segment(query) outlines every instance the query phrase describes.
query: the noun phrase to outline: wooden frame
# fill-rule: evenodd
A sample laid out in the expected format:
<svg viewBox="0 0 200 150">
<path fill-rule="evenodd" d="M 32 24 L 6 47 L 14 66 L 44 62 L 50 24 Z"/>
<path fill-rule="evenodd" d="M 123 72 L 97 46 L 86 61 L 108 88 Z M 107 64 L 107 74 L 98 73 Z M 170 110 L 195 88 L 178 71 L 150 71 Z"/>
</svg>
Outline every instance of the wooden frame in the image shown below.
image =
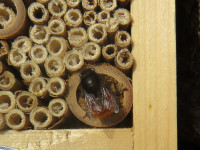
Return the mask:
<svg viewBox="0 0 200 150">
<path fill-rule="evenodd" d="M 6 131 L 0 132 L 0 145 L 10 146 L 16 148 L 32 150 L 30 149 L 60 149 L 58 150 L 67 149 L 73 150 L 76 149 L 93 149 L 97 150 L 106 149 L 110 150 L 114 149 L 139 150 L 173 150 L 177 149 L 177 138 L 176 93 L 176 56 L 175 33 L 175 0 L 131 0 L 131 13 L 134 19 L 134 23 L 132 26 L 132 31 L 134 46 L 133 55 L 136 61 L 136 69 L 134 73 L 133 81 L 134 103 L 133 110 L 134 124 L 133 128 L 115 129 L 85 129 L 61 130 L 39 131 Z"/>
</svg>

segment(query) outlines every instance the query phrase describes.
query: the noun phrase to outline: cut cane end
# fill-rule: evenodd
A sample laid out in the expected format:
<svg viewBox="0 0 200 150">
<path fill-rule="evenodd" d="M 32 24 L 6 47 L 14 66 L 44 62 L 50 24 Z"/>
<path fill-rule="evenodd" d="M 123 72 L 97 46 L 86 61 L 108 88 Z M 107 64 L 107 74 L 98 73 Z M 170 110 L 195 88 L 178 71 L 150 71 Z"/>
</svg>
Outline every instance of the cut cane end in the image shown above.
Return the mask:
<svg viewBox="0 0 200 150">
<path fill-rule="evenodd" d="M 117 0 L 99 0 L 99 5 L 102 10 L 110 11 L 111 12 L 115 10 L 117 6 Z"/>
<path fill-rule="evenodd" d="M 7 71 L 6 71 L 1 75 L 0 76 L 0 88 L 1 90 L 5 90 L 6 91 L 11 90 L 14 85 L 16 81 L 16 80 L 14 76 L 11 72 Z"/>
<path fill-rule="evenodd" d="M 9 91 L 0 91 L 0 113 L 7 113 L 11 111 L 11 110 L 15 108 L 15 98 L 13 93 Z"/>
<path fill-rule="evenodd" d="M 53 15 L 51 16 L 59 17 L 60 17 L 60 18 L 64 16 L 67 11 L 67 5 L 66 1 L 62 0 L 51 0 L 48 4 L 48 8 L 49 12 Z"/>
<path fill-rule="evenodd" d="M 41 45 L 34 45 L 31 49 L 31 50 L 29 54 L 30 57 L 32 61 L 36 63 L 36 64 L 40 64 L 39 65 L 44 63 L 48 55 L 48 53 L 45 47 Z"/>
<path fill-rule="evenodd" d="M 84 64 L 84 60 L 82 54 L 79 52 L 74 50 L 69 52 L 68 52 L 63 59 L 65 66 L 68 71 L 72 73 L 77 71 L 81 69 L 82 68 Z"/>
<path fill-rule="evenodd" d="M 78 8 L 80 5 L 81 0 L 66 0 L 67 4 L 68 7 L 71 8 Z"/>
<path fill-rule="evenodd" d="M 85 12 L 83 16 L 84 24 L 88 27 L 96 23 L 97 17 L 97 15 L 95 11 L 88 11 L 86 12 Z"/>
<path fill-rule="evenodd" d="M 95 10 L 97 8 L 98 2 L 97 0 L 82 0 L 82 6 L 84 10 L 88 11 Z"/>
<path fill-rule="evenodd" d="M 100 23 L 104 23 L 105 25 L 107 21 L 108 22 L 110 18 L 110 12 L 108 11 L 103 10 L 97 14 L 97 21 Z"/>
<path fill-rule="evenodd" d="M 110 62 L 114 60 L 114 59 L 117 55 L 118 52 L 117 47 L 117 46 L 113 44 L 109 44 L 109 45 L 104 46 L 102 50 L 102 54 L 104 59 L 106 62 Z"/>
<path fill-rule="evenodd" d="M 17 68 L 18 68 L 23 64 L 26 62 L 27 58 L 26 54 L 22 51 L 20 51 L 17 49 L 13 49 L 9 52 L 8 57 L 8 64 L 13 66 Z"/>
<path fill-rule="evenodd" d="M 131 38 L 129 33 L 125 31 L 118 31 L 115 36 L 115 42 L 116 44 L 120 49 L 127 48 L 130 46 L 131 42 Z"/>
<path fill-rule="evenodd" d="M 12 47 L 13 49 L 17 49 L 19 51 L 23 51 L 25 53 L 29 52 L 32 46 L 32 42 L 28 37 L 24 36 L 18 36 L 20 37 L 16 38 L 12 44 Z"/>
<path fill-rule="evenodd" d="M 4 59 L 2 58 L 8 55 L 6 54 L 8 54 L 10 49 L 9 50 L 9 46 L 7 42 L 2 40 L 0 40 L 0 58 Z"/>
<path fill-rule="evenodd" d="M 65 23 L 62 19 L 58 18 L 54 18 L 52 19 L 48 22 L 48 26 L 51 34 L 55 36 L 61 36 L 65 38 L 67 36 L 67 32 L 66 28 Z"/>
</svg>

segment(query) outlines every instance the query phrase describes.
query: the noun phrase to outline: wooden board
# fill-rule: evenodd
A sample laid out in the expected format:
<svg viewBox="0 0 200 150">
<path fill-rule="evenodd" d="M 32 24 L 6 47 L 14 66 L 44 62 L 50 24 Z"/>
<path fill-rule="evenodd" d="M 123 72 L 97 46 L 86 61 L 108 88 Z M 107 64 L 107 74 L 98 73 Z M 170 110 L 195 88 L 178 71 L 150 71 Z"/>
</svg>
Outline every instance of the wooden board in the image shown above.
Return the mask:
<svg viewBox="0 0 200 150">
<path fill-rule="evenodd" d="M 68 149 L 73 150 L 79 149 L 94 150 L 125 150 L 177 150 L 177 132 L 176 99 L 176 56 L 175 33 L 175 0 L 131 0 L 131 13 L 135 22 L 132 26 L 132 33 L 134 44 L 133 54 L 136 61 L 136 69 L 133 76 L 134 107 L 133 108 L 134 127 L 125 129 L 85 129 L 63 130 L 37 131 L 8 131 L 0 132 L 0 145 L 4 145 L 22 149 L 35 150 L 44 149 L 53 149 L 64 150 Z"/>
</svg>

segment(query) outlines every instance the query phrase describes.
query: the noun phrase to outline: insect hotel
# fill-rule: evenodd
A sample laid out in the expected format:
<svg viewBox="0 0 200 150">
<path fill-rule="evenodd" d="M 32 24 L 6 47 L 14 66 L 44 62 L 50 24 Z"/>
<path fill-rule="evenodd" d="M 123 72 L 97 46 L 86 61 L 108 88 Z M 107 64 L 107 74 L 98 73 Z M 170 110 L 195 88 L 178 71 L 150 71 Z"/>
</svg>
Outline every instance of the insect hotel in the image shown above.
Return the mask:
<svg viewBox="0 0 200 150">
<path fill-rule="evenodd" d="M 96 149 L 159 150 L 177 150 L 176 95 L 176 56 L 175 33 L 175 1 L 163 0 L 156 0 L 150 1 L 144 0 L 39 0 L 0 0 L 0 146 L 5 146 L 17 149 Z"/>
</svg>

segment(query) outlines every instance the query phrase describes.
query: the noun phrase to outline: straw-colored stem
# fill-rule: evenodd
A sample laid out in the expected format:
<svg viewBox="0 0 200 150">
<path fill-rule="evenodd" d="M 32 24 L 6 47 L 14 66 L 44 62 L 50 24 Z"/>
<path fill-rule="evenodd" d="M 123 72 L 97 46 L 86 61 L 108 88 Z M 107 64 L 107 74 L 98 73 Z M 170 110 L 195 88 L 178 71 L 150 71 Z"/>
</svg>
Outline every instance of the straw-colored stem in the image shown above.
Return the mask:
<svg viewBox="0 0 200 150">
<path fill-rule="evenodd" d="M 47 50 L 48 51 L 50 55 L 55 56 L 64 57 L 65 54 L 68 49 L 68 47 L 67 43 L 65 39 L 61 37 L 57 37 L 53 36 L 53 38 L 52 36 L 46 46 Z"/>
<path fill-rule="evenodd" d="M 117 55 L 118 51 L 117 46 L 113 44 L 111 44 L 104 46 L 102 49 L 102 55 L 105 61 L 109 63 L 113 62 L 114 59 Z"/>
<path fill-rule="evenodd" d="M 36 1 L 41 3 L 44 4 L 48 4 L 50 0 L 36 0 Z"/>
<path fill-rule="evenodd" d="M 65 66 L 68 71 L 72 73 L 77 71 L 83 67 L 84 63 L 84 59 L 81 53 L 75 50 L 68 52 L 63 59 Z"/>
<path fill-rule="evenodd" d="M 117 19 L 115 18 L 110 18 L 108 22 L 106 22 L 106 27 L 109 41 L 112 43 L 114 42 L 114 38 L 116 33 L 117 33 L 118 30 L 119 32 L 119 23 Z"/>
<path fill-rule="evenodd" d="M 60 18 L 64 16 L 67 11 L 67 4 L 65 0 L 51 0 L 48 4 L 48 9 L 52 16 L 59 17 L 60 17 Z"/>
<path fill-rule="evenodd" d="M 47 86 L 47 80 L 45 78 L 41 77 L 34 79 L 29 86 L 29 91 L 35 95 L 36 96 L 40 98 L 45 99 L 48 97 Z"/>
<path fill-rule="evenodd" d="M 51 34 L 55 36 L 61 36 L 65 38 L 66 38 L 67 34 L 67 31 L 65 23 L 61 18 L 52 18 L 48 23 L 48 27 Z"/>
<path fill-rule="evenodd" d="M 107 34 L 106 27 L 105 25 L 100 23 L 95 23 L 97 24 L 91 25 L 88 29 L 88 34 L 89 40 L 98 44 L 102 46 L 106 44 L 107 42 Z"/>
<path fill-rule="evenodd" d="M 10 49 L 8 43 L 6 41 L 0 40 L 0 59 L 3 60 L 7 57 L 8 54 Z"/>
<path fill-rule="evenodd" d="M 79 8 L 80 6 L 80 4 L 81 0 L 66 0 L 67 6 L 70 8 Z"/>
<path fill-rule="evenodd" d="M 23 64 L 22 65 L 20 69 L 20 71 L 21 75 L 24 80 L 25 85 L 29 85 L 34 79 L 39 77 L 40 75 L 41 77 L 41 71 L 39 65 L 32 61 L 28 61 Z"/>
<path fill-rule="evenodd" d="M 47 26 L 39 25 L 34 25 L 30 30 L 30 31 L 29 35 L 31 40 L 37 44 L 46 44 L 48 41 L 50 37 L 50 32 L 48 27 Z"/>
<path fill-rule="evenodd" d="M 72 47 L 80 47 L 84 45 L 84 44 L 88 42 L 88 37 L 87 33 L 85 29 L 81 27 L 77 27 L 79 28 L 74 28 L 70 30 L 68 34 L 68 38 L 69 42 Z"/>
<path fill-rule="evenodd" d="M 47 58 L 44 65 L 45 69 L 46 72 L 49 77 L 65 77 L 66 75 L 65 67 L 63 61 L 61 60 L 63 59 L 58 56 L 51 56 Z"/>
<path fill-rule="evenodd" d="M 6 71 L 1 75 L 0 76 L 0 88 L 1 90 L 10 91 L 14 91 L 24 89 L 24 84 L 23 86 L 22 82 L 15 78 L 14 74 L 10 73 L 12 72 Z"/>
<path fill-rule="evenodd" d="M 131 16 L 129 11 L 127 9 L 121 8 L 119 9 L 117 9 L 114 13 L 114 15 L 113 15 L 116 20 L 118 21 L 120 26 L 122 30 L 127 30 L 132 20 L 131 21 Z"/>
<path fill-rule="evenodd" d="M 47 58 L 48 54 L 47 50 L 46 49 L 43 45 L 34 45 L 31 49 L 30 53 L 29 54 L 30 57 L 32 61 L 41 66 L 43 66 L 44 63 Z"/>
<path fill-rule="evenodd" d="M 28 37 L 24 36 L 18 36 L 20 37 L 16 38 L 12 44 L 12 49 L 17 49 L 19 51 L 23 51 L 21 52 L 27 53 L 31 50 L 32 44 L 32 42 Z"/>
<path fill-rule="evenodd" d="M 131 37 L 129 33 L 125 31 L 118 31 L 115 36 L 115 44 L 117 45 L 118 49 L 119 50 L 125 48 L 129 48 L 131 44 Z"/>
<path fill-rule="evenodd" d="M 28 15 L 31 21 L 35 24 L 46 24 L 48 22 L 49 18 L 49 12 L 45 7 L 44 5 L 38 2 L 35 2 L 31 4 L 28 9 Z"/>
<path fill-rule="evenodd" d="M 86 43 L 84 46 L 82 52 L 83 50 L 83 55 L 85 60 L 88 62 L 92 63 L 96 62 L 100 59 L 101 53 L 101 47 L 97 44 L 93 42 L 88 42 L 90 43 Z"/>
<path fill-rule="evenodd" d="M 123 49 L 119 51 L 115 59 L 115 63 L 116 67 L 125 73 L 127 73 L 132 69 L 133 63 L 133 57 L 129 50 L 127 49 Z"/>
<path fill-rule="evenodd" d="M 52 125 L 54 121 L 54 117 L 52 115 L 49 110 L 43 107 L 38 107 L 34 109 L 33 109 L 30 114 L 30 121 L 36 130 L 37 129 L 46 129 L 51 125 Z"/>
<path fill-rule="evenodd" d="M 103 10 L 97 14 L 97 22 L 105 24 L 109 21 L 110 17 L 110 12 L 108 11 Z"/>
<path fill-rule="evenodd" d="M 66 25 L 68 28 L 69 29 L 76 27 L 78 27 L 82 26 L 83 21 L 83 17 L 81 11 L 78 9 L 71 9 L 69 10 L 68 10 L 64 17 L 64 22 L 65 20 Z"/>
<path fill-rule="evenodd" d="M 115 10 L 117 6 L 117 0 L 99 0 L 99 5 L 102 10 L 110 11 L 111 12 Z"/>
<path fill-rule="evenodd" d="M 48 106 L 48 108 L 51 113 L 54 117 L 60 117 L 58 118 L 65 117 L 65 119 L 68 115 L 69 117 L 70 111 L 67 104 L 66 100 L 60 98 L 56 98 L 52 100 L 51 100 Z"/>
<path fill-rule="evenodd" d="M 63 78 L 57 77 L 53 77 L 55 78 L 51 78 L 48 82 L 47 85 L 47 89 L 49 93 L 50 96 L 55 97 L 63 97 L 66 91 L 66 84 L 65 80 L 61 79 Z"/>
<path fill-rule="evenodd" d="M 17 109 L 15 109 L 11 111 L 7 114 L 6 115 L 5 117 L 7 125 L 12 129 L 15 130 L 20 130 L 28 128 L 30 124 L 28 117 L 21 111 Z"/>
<path fill-rule="evenodd" d="M 82 6 L 84 10 L 88 11 L 92 10 L 96 10 L 98 5 L 98 0 L 82 0 Z"/>
<path fill-rule="evenodd" d="M 29 92 L 25 91 L 20 91 L 17 96 L 16 99 L 16 103 L 18 108 L 22 111 L 26 113 L 30 113 L 34 108 L 38 107 L 39 103 L 37 97 L 33 94 Z"/>
<path fill-rule="evenodd" d="M 3 114 L 0 114 L 0 131 L 5 129 L 7 127 L 5 117 Z"/>
<path fill-rule="evenodd" d="M 26 54 L 22 51 L 16 50 L 18 49 L 14 49 L 10 51 L 8 55 L 8 60 L 7 60 L 9 65 L 11 65 L 17 68 L 17 69 L 21 68 L 19 67 L 26 62 L 27 58 Z"/>
<path fill-rule="evenodd" d="M 0 15 L 1 13 L 0 26 L 3 26 L 1 27 L 6 28 L 11 24 L 14 22 L 16 14 L 15 14 L 13 10 L 8 7 L 5 6 L 4 3 L 0 3 Z"/>
<path fill-rule="evenodd" d="M 9 91 L 0 91 L 0 113 L 3 113 L 4 114 L 9 112 L 15 108 L 16 102 L 15 97 L 13 93 Z"/>
<path fill-rule="evenodd" d="M 97 17 L 97 15 L 95 11 L 86 11 L 83 16 L 84 23 L 86 26 L 87 27 L 88 27 L 96 23 Z"/>
</svg>

